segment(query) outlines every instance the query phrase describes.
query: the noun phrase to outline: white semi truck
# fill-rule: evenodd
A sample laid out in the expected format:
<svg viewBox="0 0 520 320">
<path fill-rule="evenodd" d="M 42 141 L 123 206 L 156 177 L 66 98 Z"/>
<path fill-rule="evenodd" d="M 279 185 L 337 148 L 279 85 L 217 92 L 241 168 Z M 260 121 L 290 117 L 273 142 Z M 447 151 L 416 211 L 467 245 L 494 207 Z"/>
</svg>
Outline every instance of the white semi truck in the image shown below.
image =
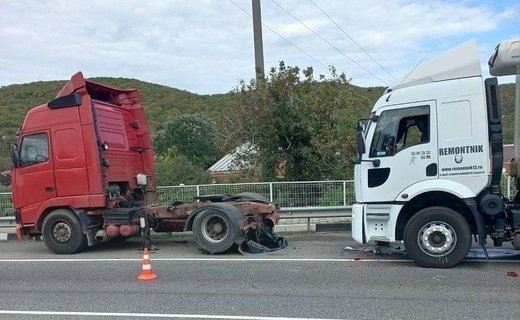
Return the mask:
<svg viewBox="0 0 520 320">
<path fill-rule="evenodd" d="M 359 121 L 357 134 L 358 156 L 355 163 L 355 181 L 356 201 L 352 210 L 352 237 L 359 243 L 389 243 L 402 241 L 409 256 L 420 266 L 438 268 L 452 267 L 464 259 L 472 244 L 473 236 L 483 248 L 489 236 L 495 246 L 501 246 L 503 241 L 512 241 L 515 248 L 520 250 L 520 199 L 506 199 L 502 194 L 500 185 L 504 160 L 498 86 L 496 78 L 483 79 L 476 41 L 469 41 L 420 65 L 394 87 L 388 89 L 376 103 L 368 120 Z M 516 75 L 515 138 L 515 159 L 519 159 L 520 113 L 520 39 L 503 41 L 497 46 L 488 63 L 491 76 Z"/>
</svg>

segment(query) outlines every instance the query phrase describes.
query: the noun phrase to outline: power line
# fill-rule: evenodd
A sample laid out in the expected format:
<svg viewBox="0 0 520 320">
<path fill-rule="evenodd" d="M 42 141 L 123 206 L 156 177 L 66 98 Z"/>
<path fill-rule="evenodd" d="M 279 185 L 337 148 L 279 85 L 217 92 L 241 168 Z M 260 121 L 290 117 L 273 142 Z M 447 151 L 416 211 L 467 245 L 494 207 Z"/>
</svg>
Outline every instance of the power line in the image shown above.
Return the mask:
<svg viewBox="0 0 520 320">
<path fill-rule="evenodd" d="M 284 8 L 275 1 L 271 0 L 274 4 L 284 11 L 293 18 L 318 37 L 341 54 L 346 58 L 355 64 L 369 74 L 383 83 L 388 86 L 387 82 L 376 75 L 369 70 L 364 67 L 356 61 L 344 53 L 344 52 L 329 41 L 324 38 L 312 29 L 306 25 L 306 24 L 296 17 L 286 9 Z"/>
<path fill-rule="evenodd" d="M 337 26 L 342 33 L 347 37 L 360 49 L 374 62 L 389 75 L 395 80 L 398 80 L 391 73 L 374 58 L 359 44 L 335 21 L 313 0 L 308 0 L 312 3 L 333 23 Z"/>
<path fill-rule="evenodd" d="M 281 35 L 273 29 L 271 28 L 267 25 L 262 22 L 262 25 L 270 31 L 285 41 L 293 46 L 305 55 L 318 63 L 326 68 L 330 67 L 328 66 L 302 49 L 292 42 Z M 227 0 L 230 2 L 234 5 L 239 9 L 251 17 L 252 17 L 252 14 L 248 12 L 248 11 L 241 7 L 236 3 L 232 0 Z"/>
</svg>

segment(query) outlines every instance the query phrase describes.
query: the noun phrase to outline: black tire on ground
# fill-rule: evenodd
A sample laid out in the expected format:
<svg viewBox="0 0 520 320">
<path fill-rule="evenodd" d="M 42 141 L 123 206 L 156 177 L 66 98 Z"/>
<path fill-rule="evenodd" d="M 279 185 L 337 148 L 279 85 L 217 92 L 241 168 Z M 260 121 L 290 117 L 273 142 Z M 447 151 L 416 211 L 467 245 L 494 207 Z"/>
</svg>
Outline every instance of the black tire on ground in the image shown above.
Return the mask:
<svg viewBox="0 0 520 320">
<path fill-rule="evenodd" d="M 421 210 L 414 215 L 408 222 L 405 228 L 404 235 L 404 242 L 408 255 L 420 266 L 430 268 L 450 268 L 462 261 L 469 251 L 472 242 L 470 226 L 464 217 L 454 210 L 444 207 L 430 207 Z"/>
<path fill-rule="evenodd" d="M 79 252 L 85 249 L 87 245 L 87 239 L 85 235 L 82 231 L 81 224 L 77 216 L 69 210 L 63 209 L 57 209 L 46 216 L 43 222 L 42 229 L 44 242 L 48 249 L 58 254 L 71 254 Z"/>
<path fill-rule="evenodd" d="M 227 214 L 221 211 L 212 209 L 208 209 L 198 213 L 193 222 L 193 232 L 194 238 L 198 245 L 204 250 L 210 253 L 221 253 L 231 248 L 234 244 L 236 236 L 238 236 L 237 232 L 239 232 L 237 224 L 233 222 Z"/>
</svg>

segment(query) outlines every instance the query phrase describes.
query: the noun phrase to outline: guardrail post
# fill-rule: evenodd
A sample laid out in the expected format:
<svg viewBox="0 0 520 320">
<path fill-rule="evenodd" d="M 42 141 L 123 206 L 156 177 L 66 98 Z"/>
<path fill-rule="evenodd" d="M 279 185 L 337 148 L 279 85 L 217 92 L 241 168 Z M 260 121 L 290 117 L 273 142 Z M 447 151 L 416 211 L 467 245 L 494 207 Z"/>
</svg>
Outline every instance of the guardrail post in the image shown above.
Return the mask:
<svg viewBox="0 0 520 320">
<path fill-rule="evenodd" d="M 343 205 L 346 206 L 347 204 L 347 196 L 346 185 L 346 181 L 343 181 Z"/>
<path fill-rule="evenodd" d="M 270 202 L 274 202 L 273 199 L 274 198 L 273 195 L 273 183 L 271 182 L 269 183 L 270 193 Z"/>
<path fill-rule="evenodd" d="M 200 196 L 200 185 L 197 185 L 196 188 L 196 195 L 199 196 Z"/>
</svg>

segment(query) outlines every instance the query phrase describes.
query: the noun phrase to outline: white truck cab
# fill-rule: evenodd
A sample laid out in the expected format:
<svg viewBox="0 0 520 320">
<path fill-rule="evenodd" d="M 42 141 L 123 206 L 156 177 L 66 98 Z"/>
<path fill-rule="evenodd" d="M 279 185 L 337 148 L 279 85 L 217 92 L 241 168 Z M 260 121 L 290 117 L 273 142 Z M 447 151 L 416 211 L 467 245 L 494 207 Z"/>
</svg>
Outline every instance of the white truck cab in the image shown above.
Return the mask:
<svg viewBox="0 0 520 320">
<path fill-rule="evenodd" d="M 394 87 L 388 89 L 375 104 L 368 120 L 358 122 L 358 157 L 354 168 L 356 202 L 353 206 L 352 237 L 359 243 L 373 241 L 385 243 L 403 241 L 408 255 L 418 264 L 425 267 L 450 267 L 460 262 L 467 254 L 474 234 L 479 236 L 481 246 L 489 234 L 496 245 L 501 245 L 504 240 L 513 240 L 520 249 L 520 203 L 518 210 L 502 196 L 500 188 L 503 161 L 501 116 L 496 78 L 483 80 L 476 41 L 469 41 L 420 65 Z M 517 74 L 520 63 L 520 40 L 510 40 L 500 43 L 490 60 L 490 73 L 496 75 Z"/>
</svg>

